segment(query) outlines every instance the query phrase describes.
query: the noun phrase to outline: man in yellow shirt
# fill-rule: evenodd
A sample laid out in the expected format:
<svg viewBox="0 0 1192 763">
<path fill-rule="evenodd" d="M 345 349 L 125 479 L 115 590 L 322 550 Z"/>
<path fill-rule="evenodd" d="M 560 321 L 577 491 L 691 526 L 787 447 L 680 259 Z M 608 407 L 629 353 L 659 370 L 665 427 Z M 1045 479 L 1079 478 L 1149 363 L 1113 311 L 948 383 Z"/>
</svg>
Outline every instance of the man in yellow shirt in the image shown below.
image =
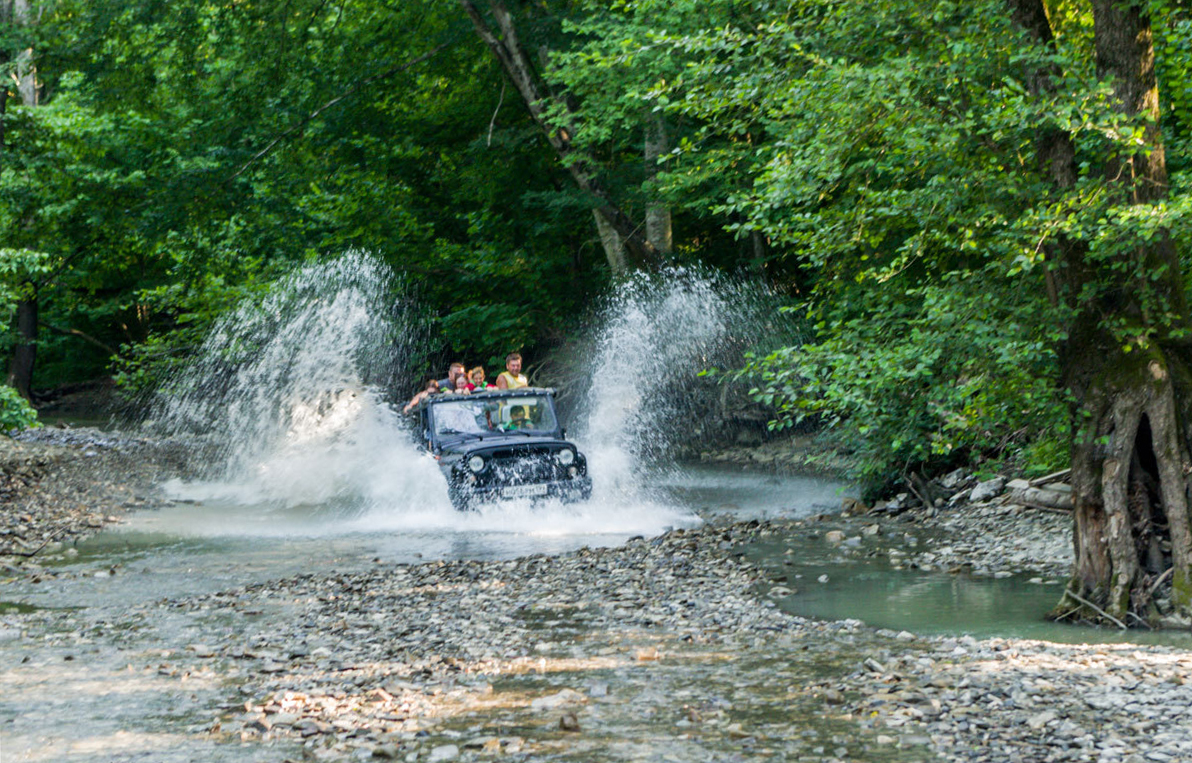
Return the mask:
<svg viewBox="0 0 1192 763">
<path fill-rule="evenodd" d="M 515 389 L 528 386 L 528 379 L 521 373 L 522 365 L 522 358 L 520 354 L 516 353 L 510 353 L 506 359 L 506 370 L 498 375 L 496 384 L 499 389 Z"/>
</svg>

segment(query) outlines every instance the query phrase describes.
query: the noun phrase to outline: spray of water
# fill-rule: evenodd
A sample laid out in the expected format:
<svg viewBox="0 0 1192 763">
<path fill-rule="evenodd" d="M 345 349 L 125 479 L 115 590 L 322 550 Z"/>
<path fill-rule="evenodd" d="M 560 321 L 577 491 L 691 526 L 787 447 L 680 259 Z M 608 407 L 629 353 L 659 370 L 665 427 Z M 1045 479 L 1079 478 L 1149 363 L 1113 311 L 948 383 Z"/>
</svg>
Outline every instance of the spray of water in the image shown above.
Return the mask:
<svg viewBox="0 0 1192 763">
<path fill-rule="evenodd" d="M 698 422 L 679 421 L 687 387 L 726 335 L 731 309 L 711 279 L 690 271 L 671 271 L 658 278 L 642 274 L 624 283 L 606 305 L 599 320 L 590 384 L 583 404 L 579 434 L 588 445 L 593 463 L 594 487 L 597 493 L 624 497 L 641 492 L 643 485 L 643 467 L 664 462 L 669 445 L 685 423 L 698 427 Z"/>
<path fill-rule="evenodd" d="M 422 336 L 421 322 L 385 264 L 362 252 L 350 252 L 338 258 L 305 266 L 278 282 L 261 301 L 246 301 L 214 327 L 194 361 L 169 382 L 155 409 L 153 425 L 169 434 L 199 433 L 203 439 L 204 479 L 186 486 L 188 498 L 287 507 L 330 504 L 359 510 L 373 497 L 358 475 L 366 473 L 389 475 L 413 469 L 412 477 L 428 472 L 383 396 L 383 390 L 400 379 Z"/>
<path fill-rule="evenodd" d="M 420 531 L 438 529 L 564 534 L 654 532 L 699 520 L 651 491 L 652 475 L 641 466 L 666 462 L 667 446 L 676 430 L 686 436 L 700 424 L 690 420 L 682 387 L 721 353 L 732 334 L 739 299 L 710 277 L 686 270 L 624 283 L 596 320 L 590 373 L 575 439 L 588 455 L 595 486 L 592 501 L 578 505 L 505 503 L 462 515 L 449 507 L 445 483 L 434 461 L 415 444 L 406 424 L 382 392 L 397 383 L 402 394 L 413 389 L 408 369 L 426 329 L 388 269 L 369 255 L 353 252 L 332 261 L 308 265 L 278 283 L 264 300 L 242 306 L 215 327 L 195 362 L 173 381 L 156 412 L 157 425 L 169 432 L 200 432 L 210 444 L 204 452 L 211 466 L 202 479 L 169 486 L 179 496 L 254 516 L 284 517 L 284 522 L 258 523 L 262 531 L 277 532 L 280 524 L 302 522 L 307 533 L 311 516 L 335 517 L 327 531 Z"/>
<path fill-rule="evenodd" d="M 673 446 L 724 436 L 716 430 L 724 409 L 723 389 L 717 381 L 700 375 L 705 369 L 738 367 L 743 361 L 743 351 L 753 348 L 762 329 L 778 340 L 798 341 L 794 336 L 779 336 L 773 323 L 777 314 L 773 298 L 761 288 L 700 269 L 669 269 L 659 274 L 639 274 L 623 283 L 600 312 L 589 356 L 594 358 L 581 405 L 579 435 L 589 446 L 597 494 L 626 497 L 646 493 L 648 485 L 669 479 L 674 463 Z"/>
</svg>

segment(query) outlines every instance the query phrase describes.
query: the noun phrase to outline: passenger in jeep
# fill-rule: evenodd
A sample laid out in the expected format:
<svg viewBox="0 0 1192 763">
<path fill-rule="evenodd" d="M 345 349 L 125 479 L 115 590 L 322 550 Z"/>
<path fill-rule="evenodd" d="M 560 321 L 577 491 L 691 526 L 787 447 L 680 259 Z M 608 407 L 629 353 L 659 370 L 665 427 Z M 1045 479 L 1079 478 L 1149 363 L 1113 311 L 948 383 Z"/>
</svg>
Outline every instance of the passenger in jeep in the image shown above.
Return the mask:
<svg viewBox="0 0 1192 763">
<path fill-rule="evenodd" d="M 506 359 L 506 371 L 499 374 L 497 381 L 497 387 L 500 389 L 516 389 L 528 386 L 528 379 L 521 373 L 522 367 L 522 358 L 520 354 L 516 353 L 510 353 Z"/>
</svg>

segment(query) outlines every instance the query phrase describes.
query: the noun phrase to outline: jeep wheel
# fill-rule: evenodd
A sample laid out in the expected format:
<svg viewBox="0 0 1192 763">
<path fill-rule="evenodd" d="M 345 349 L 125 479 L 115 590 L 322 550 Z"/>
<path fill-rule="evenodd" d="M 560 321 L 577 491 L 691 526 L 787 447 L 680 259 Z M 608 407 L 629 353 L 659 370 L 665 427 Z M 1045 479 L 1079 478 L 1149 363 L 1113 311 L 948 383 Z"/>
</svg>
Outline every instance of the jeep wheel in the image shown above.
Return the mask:
<svg viewBox="0 0 1192 763">
<path fill-rule="evenodd" d="M 472 507 L 472 498 L 466 490 L 455 486 L 449 486 L 448 492 L 451 503 L 454 508 L 459 511 L 470 511 Z"/>
</svg>

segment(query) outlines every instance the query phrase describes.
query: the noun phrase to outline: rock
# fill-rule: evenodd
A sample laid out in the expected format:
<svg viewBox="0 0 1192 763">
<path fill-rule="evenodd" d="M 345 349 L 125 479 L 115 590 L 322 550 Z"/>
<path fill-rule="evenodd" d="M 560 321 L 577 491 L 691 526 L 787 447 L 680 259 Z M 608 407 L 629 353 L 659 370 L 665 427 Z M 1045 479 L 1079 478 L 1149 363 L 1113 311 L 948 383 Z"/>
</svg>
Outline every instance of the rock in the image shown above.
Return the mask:
<svg viewBox="0 0 1192 763">
<path fill-rule="evenodd" d="M 945 475 L 939 482 L 945 489 L 951 490 L 961 486 L 968 478 L 963 469 L 957 469 Z"/>
<path fill-rule="evenodd" d="M 845 698 L 843 694 L 837 690 L 829 688 L 823 691 L 822 695 L 824 702 L 830 705 L 840 705 L 845 702 Z"/>
<path fill-rule="evenodd" d="M 911 498 L 909 493 L 904 492 L 898 494 L 891 500 L 885 503 L 885 510 L 892 513 L 897 513 L 911 507 L 918 502 Z"/>
<path fill-rule="evenodd" d="M 974 503 L 979 503 L 986 502 L 1002 494 L 1006 484 L 1006 477 L 999 476 L 979 483 L 974 487 L 968 499 Z"/>
<path fill-rule="evenodd" d="M 454 760 L 459 757 L 460 753 L 459 747 L 455 745 L 449 744 L 434 747 L 427 758 L 430 763 L 439 763 Z"/>
<path fill-rule="evenodd" d="M 846 536 L 844 532 L 839 530 L 832 530 L 824 534 L 825 541 L 833 545 L 837 545 L 843 542 Z"/>
<path fill-rule="evenodd" d="M 560 730 L 570 732 L 576 732 L 580 731 L 580 725 L 577 717 L 574 712 L 566 712 L 561 717 L 559 723 Z"/>
<path fill-rule="evenodd" d="M 586 695 L 568 688 L 565 688 L 554 694 L 537 698 L 530 703 L 531 709 L 535 711 L 543 711 L 556 709 L 569 704 L 580 704 L 585 703 L 589 700 Z"/>
<path fill-rule="evenodd" d="M 1053 711 L 1047 710 L 1034 715 L 1027 719 L 1027 723 L 1030 728 L 1037 730 L 1041 729 L 1049 723 L 1057 719 L 1058 715 Z"/>
<path fill-rule="evenodd" d="M 247 724 L 246 727 L 250 729 L 265 732 L 269 731 L 272 727 L 272 723 L 266 716 L 261 716 L 256 718 Z"/>
<path fill-rule="evenodd" d="M 843 516 L 860 516 L 869 513 L 869 507 L 859 500 L 851 497 L 846 497 L 842 499 L 841 512 Z"/>
</svg>

